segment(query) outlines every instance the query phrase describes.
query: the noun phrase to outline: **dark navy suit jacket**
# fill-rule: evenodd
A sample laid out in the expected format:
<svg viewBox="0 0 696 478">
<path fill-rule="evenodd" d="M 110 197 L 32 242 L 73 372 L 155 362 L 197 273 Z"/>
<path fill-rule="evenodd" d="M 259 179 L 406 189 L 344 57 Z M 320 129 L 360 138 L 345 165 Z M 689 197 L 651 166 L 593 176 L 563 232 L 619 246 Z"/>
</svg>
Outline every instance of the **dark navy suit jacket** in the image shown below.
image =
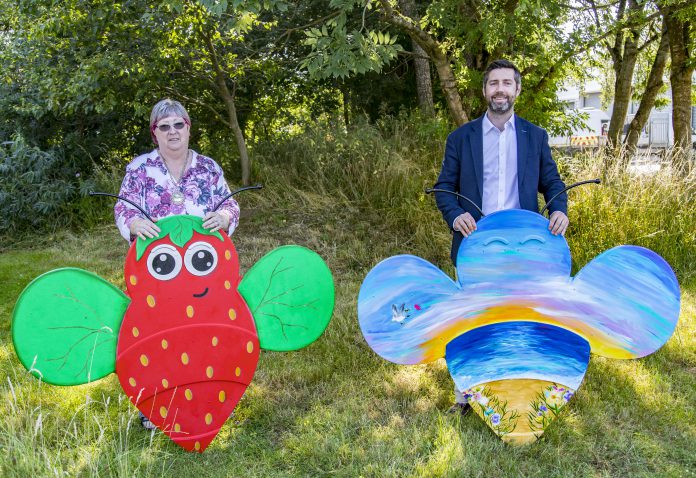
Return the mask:
<svg viewBox="0 0 696 478">
<path fill-rule="evenodd" d="M 564 184 L 559 175 L 556 164 L 552 159 L 546 131 L 539 127 L 515 115 L 515 126 L 517 141 L 518 184 L 520 208 L 536 212 L 539 211 L 537 192 L 542 193 L 546 201 L 565 188 Z M 483 115 L 457 129 L 448 136 L 441 172 L 435 187 L 456 192 L 469 198 L 482 208 L 483 176 L 483 136 L 482 129 Z M 453 195 L 445 193 L 436 193 L 436 203 L 450 229 L 456 217 L 468 211 L 477 222 L 480 218 L 480 213 L 468 202 Z M 564 192 L 549 205 L 549 214 L 560 210 L 567 214 L 567 196 Z M 455 262 L 458 249 L 463 237 L 459 231 L 453 231 L 451 258 Z"/>
</svg>

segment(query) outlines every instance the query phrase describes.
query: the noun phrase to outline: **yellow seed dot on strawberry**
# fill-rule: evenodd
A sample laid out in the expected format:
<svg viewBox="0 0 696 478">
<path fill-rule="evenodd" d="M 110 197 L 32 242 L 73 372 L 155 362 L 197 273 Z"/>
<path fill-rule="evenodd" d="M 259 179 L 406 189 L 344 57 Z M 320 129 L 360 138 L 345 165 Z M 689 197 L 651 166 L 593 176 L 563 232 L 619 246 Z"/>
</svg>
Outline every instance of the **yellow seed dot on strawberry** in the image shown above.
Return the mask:
<svg viewBox="0 0 696 478">
<path fill-rule="evenodd" d="M 148 357 L 144 354 L 143 353 L 140 357 L 140 361 L 143 366 L 148 366 L 149 362 L 149 361 Z"/>
<path fill-rule="evenodd" d="M 184 394 L 186 399 L 190 401 L 193 397 L 192 392 L 190 389 L 186 389 Z"/>
<path fill-rule="evenodd" d="M 224 390 L 221 390 L 219 393 L 218 398 L 221 403 L 223 403 L 224 402 L 226 398 L 226 394 Z"/>
<path fill-rule="evenodd" d="M 184 353 L 181 354 L 181 362 L 185 365 L 187 365 L 189 362 L 189 358 L 188 354 L 184 352 Z"/>
<path fill-rule="evenodd" d="M 225 252 L 225 256 L 226 260 L 230 260 L 231 258 L 231 252 L 230 250 L 226 250 Z"/>
<path fill-rule="evenodd" d="M 162 349 L 165 350 L 168 348 L 168 341 L 166 339 L 162 339 L 161 344 Z"/>
<path fill-rule="evenodd" d="M 196 441 L 194 445 L 194 449 L 197 451 L 201 449 L 200 448 L 201 446 L 199 441 Z"/>
<path fill-rule="evenodd" d="M 162 418 L 166 418 L 167 414 L 167 408 L 163 406 L 161 406 L 159 412 Z"/>
<path fill-rule="evenodd" d="M 212 378 L 213 376 L 214 371 L 212 366 L 208 366 L 206 370 L 206 374 L 208 378 Z"/>
<path fill-rule="evenodd" d="M 133 387 L 137 386 L 136 385 L 136 380 L 132 377 L 130 377 L 129 380 L 129 384 Z"/>
<path fill-rule="evenodd" d="M 139 331 L 137 327 L 133 327 L 132 330 L 132 334 L 134 337 L 138 337 L 139 335 Z"/>
<path fill-rule="evenodd" d="M 194 309 L 190 304 L 186 309 L 186 313 L 187 317 L 192 318 L 194 314 Z"/>
<path fill-rule="evenodd" d="M 175 432 L 179 432 L 181 431 L 181 427 L 178 423 L 174 425 L 174 430 Z"/>
<path fill-rule="evenodd" d="M 230 281 L 226 280 L 224 283 L 224 285 L 225 289 L 229 290 L 231 288 L 231 284 Z"/>
<path fill-rule="evenodd" d="M 137 277 L 135 275 L 131 275 L 129 278 L 131 285 L 135 286 L 137 283 Z"/>
<path fill-rule="evenodd" d="M 162 385 L 165 389 L 168 388 L 168 380 L 163 378 L 162 381 Z"/>
<path fill-rule="evenodd" d="M 212 423 L 213 418 L 211 413 L 207 413 L 205 416 L 205 422 L 208 426 L 209 425 Z"/>
<path fill-rule="evenodd" d="M 146 299 L 147 303 L 149 307 L 154 308 L 156 303 L 155 299 L 152 295 L 148 295 Z"/>
<path fill-rule="evenodd" d="M 212 344 L 213 346 L 217 346 L 219 342 L 218 338 L 215 335 L 212 339 Z"/>
<path fill-rule="evenodd" d="M 235 370 L 235 374 L 238 378 L 241 374 L 241 370 L 240 367 L 237 367 Z"/>
<path fill-rule="evenodd" d="M 254 346 L 252 342 L 250 340 L 247 344 L 247 351 L 248 353 L 252 353 L 254 349 Z"/>
<path fill-rule="evenodd" d="M 228 312 L 228 313 L 230 320 L 235 320 L 236 318 L 236 311 L 232 308 L 230 308 Z"/>
</svg>

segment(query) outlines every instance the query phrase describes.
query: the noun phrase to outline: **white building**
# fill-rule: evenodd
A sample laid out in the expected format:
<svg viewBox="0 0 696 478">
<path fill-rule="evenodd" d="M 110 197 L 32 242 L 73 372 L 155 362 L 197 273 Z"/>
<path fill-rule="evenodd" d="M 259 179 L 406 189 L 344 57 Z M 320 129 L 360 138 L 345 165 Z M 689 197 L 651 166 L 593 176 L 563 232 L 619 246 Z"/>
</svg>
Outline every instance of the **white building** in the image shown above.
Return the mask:
<svg viewBox="0 0 696 478">
<path fill-rule="evenodd" d="M 570 136 L 555 136 L 550 138 L 550 144 L 557 146 L 596 146 L 604 144 L 610 121 L 613 103 L 609 104 L 606 110 L 603 109 L 601 100 L 602 88 L 600 83 L 594 80 L 586 83 L 583 87 L 571 86 L 557 94 L 558 99 L 566 104 L 567 109 L 575 110 L 586 114 L 588 118 L 585 120 L 586 128 L 576 128 Z M 642 132 L 638 145 L 642 147 L 666 147 L 672 145 L 674 141 L 672 125 L 672 112 L 671 103 L 661 108 L 653 108 Z M 623 132 L 625 134 L 639 107 L 639 102 L 630 102 Z M 692 106 L 692 139 L 696 142 L 696 106 Z M 668 90 L 664 97 L 671 98 L 671 90 Z M 696 83 L 696 73 L 693 81 Z"/>
</svg>

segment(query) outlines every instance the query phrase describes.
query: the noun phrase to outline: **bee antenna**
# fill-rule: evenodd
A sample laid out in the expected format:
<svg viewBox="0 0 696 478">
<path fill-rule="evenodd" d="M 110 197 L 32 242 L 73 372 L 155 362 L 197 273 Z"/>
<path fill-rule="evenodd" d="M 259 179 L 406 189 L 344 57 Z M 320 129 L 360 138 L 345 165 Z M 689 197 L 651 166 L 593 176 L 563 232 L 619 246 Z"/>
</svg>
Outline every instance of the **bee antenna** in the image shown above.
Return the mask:
<svg viewBox="0 0 696 478">
<path fill-rule="evenodd" d="M 456 196 L 469 202 L 479 213 L 483 218 L 485 215 L 481 209 L 477 204 L 467 197 L 453 191 L 443 189 L 431 188 L 426 188 L 424 193 L 428 194 L 436 192 L 442 192 L 452 194 Z"/>
<path fill-rule="evenodd" d="M 88 196 L 104 196 L 116 198 L 123 201 L 128 203 L 136 208 L 149 220 L 154 223 L 154 220 L 144 209 L 134 202 L 126 198 L 116 195 L 108 193 L 90 191 Z"/>
<path fill-rule="evenodd" d="M 258 184 L 253 186 L 243 187 L 232 192 L 226 196 L 220 201 L 214 207 L 211 212 L 213 212 L 217 210 L 226 200 L 238 193 L 246 190 L 257 189 L 261 189 L 264 187 L 260 184 Z"/>
<path fill-rule="evenodd" d="M 601 180 L 598 178 L 596 179 L 586 180 L 574 183 L 568 186 L 564 189 L 553 196 L 546 204 L 540 213 L 542 216 L 547 209 L 552 201 L 565 192 L 575 187 L 586 184 L 600 184 Z"/>
</svg>

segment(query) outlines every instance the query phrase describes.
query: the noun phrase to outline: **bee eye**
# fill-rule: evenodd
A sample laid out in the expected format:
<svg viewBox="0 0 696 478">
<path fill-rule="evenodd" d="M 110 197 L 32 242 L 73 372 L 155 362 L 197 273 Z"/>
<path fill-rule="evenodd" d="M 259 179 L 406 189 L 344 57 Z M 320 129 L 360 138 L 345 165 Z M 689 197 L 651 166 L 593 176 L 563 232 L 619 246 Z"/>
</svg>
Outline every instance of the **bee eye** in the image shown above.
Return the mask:
<svg viewBox="0 0 696 478">
<path fill-rule="evenodd" d="M 191 274 L 198 276 L 203 276 L 208 274 L 214 270 L 217 264 L 217 253 L 213 246 L 206 242 L 200 241 L 189 246 L 185 253 L 184 262 L 187 269 Z"/>
<path fill-rule="evenodd" d="M 177 276 L 181 269 L 182 265 L 182 260 L 180 254 L 175 247 L 167 244 L 161 244 L 152 249 L 147 259 L 147 265 L 149 273 L 156 279 L 161 280 L 170 280 Z"/>
</svg>

